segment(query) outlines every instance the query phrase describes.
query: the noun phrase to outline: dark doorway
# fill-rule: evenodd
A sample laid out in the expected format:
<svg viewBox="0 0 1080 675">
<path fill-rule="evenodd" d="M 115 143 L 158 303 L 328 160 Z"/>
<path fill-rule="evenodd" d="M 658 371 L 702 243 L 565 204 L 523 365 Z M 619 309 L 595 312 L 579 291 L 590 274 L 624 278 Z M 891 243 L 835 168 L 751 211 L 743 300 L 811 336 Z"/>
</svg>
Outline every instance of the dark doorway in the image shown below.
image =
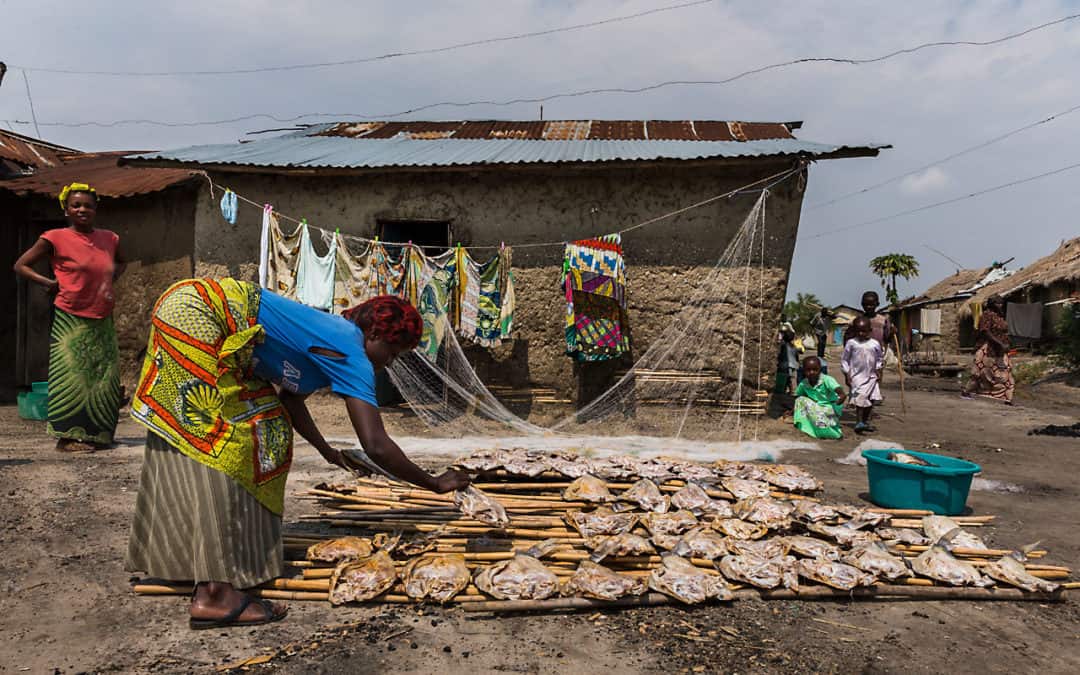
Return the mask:
<svg viewBox="0 0 1080 675">
<path fill-rule="evenodd" d="M 390 243 L 385 245 L 388 254 L 395 259 L 401 255 L 402 245 L 411 242 L 419 247 L 426 256 L 434 256 L 444 252 L 450 247 L 451 237 L 451 224 L 449 220 L 427 219 L 377 219 L 377 234 L 380 241 Z M 404 398 L 392 383 L 388 374 L 384 371 L 376 374 L 376 397 L 380 406 L 391 406 L 405 402 Z M 442 352 L 438 361 L 443 365 Z"/>
</svg>

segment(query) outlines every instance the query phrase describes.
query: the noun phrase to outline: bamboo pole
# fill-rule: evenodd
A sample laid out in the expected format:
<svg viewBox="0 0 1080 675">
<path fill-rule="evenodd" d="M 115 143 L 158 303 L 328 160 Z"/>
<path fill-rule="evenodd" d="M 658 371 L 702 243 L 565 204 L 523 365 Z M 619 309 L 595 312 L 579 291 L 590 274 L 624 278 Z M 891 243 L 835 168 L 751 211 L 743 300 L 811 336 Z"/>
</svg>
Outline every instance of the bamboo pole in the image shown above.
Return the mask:
<svg viewBox="0 0 1080 675">
<path fill-rule="evenodd" d="M 906 416 L 905 388 L 904 373 L 902 365 L 902 355 L 897 335 L 893 334 L 893 342 L 896 348 L 897 370 L 899 375 L 900 393 L 902 407 L 902 411 Z"/>
</svg>

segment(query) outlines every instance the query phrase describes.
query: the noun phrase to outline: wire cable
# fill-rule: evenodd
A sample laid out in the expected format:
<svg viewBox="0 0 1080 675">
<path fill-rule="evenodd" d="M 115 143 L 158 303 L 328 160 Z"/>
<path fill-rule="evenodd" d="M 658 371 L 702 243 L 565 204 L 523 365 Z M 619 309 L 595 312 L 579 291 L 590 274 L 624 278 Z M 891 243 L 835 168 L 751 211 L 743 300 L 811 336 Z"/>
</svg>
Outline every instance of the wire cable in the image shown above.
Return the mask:
<svg viewBox="0 0 1080 675">
<path fill-rule="evenodd" d="M 35 134 L 39 139 L 41 136 L 40 131 L 33 102 L 29 80 L 26 71 L 23 71 L 22 73 L 32 118 L 35 130 Z"/>
<path fill-rule="evenodd" d="M 900 212 L 890 215 L 834 229 L 806 237 L 812 240 L 855 229 L 918 213 L 942 206 L 951 204 L 1030 182 L 1065 172 L 1080 167 L 1080 163 L 1075 163 L 1048 172 L 998 185 L 961 196 Z"/>
<path fill-rule="evenodd" d="M 845 194 L 824 202 L 820 202 L 806 207 L 806 211 L 814 210 L 828 206 L 855 196 L 860 195 L 890 184 L 904 178 L 970 153 L 989 146 L 1028 130 L 1048 123 L 1072 113 L 1080 109 L 1080 104 L 1030 124 L 1018 128 L 931 162 L 858 190 Z"/>
<path fill-rule="evenodd" d="M 507 36 L 483 39 L 430 48 L 396 52 L 344 60 L 276 66 L 220 70 L 182 71 L 126 71 L 84 70 L 60 68 L 44 68 L 11 64 L 11 68 L 18 68 L 24 71 L 70 75 L 86 75 L 128 77 L 216 76 L 306 70 L 362 64 L 412 56 L 437 54 L 467 48 L 534 38 L 555 34 L 586 29 L 627 21 L 652 15 L 713 3 L 717 0 L 694 0 L 629 14 L 579 24 Z"/>
</svg>

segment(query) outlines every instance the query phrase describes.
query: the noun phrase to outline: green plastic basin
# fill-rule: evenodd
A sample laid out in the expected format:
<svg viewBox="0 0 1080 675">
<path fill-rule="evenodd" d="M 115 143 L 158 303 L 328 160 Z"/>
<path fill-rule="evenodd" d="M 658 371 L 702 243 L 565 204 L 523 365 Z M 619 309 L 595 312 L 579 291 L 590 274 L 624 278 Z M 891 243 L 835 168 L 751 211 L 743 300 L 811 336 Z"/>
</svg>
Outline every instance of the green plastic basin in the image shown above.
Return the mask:
<svg viewBox="0 0 1080 675">
<path fill-rule="evenodd" d="M 19 416 L 25 419 L 44 421 L 48 419 L 48 394 L 32 391 L 26 392 L 19 392 L 17 396 L 17 404 Z"/>
<path fill-rule="evenodd" d="M 958 515 L 964 512 L 973 476 L 982 470 L 979 465 L 965 460 L 939 455 L 906 450 L 900 451 L 927 461 L 935 466 L 921 466 L 890 461 L 887 457 L 895 449 L 866 449 L 861 454 L 867 461 L 867 471 L 870 501 L 879 506 L 890 508 L 928 510 L 940 515 Z"/>
<path fill-rule="evenodd" d="M 48 381 L 38 381 L 32 383 L 31 387 L 31 391 L 37 393 L 48 394 Z"/>
</svg>

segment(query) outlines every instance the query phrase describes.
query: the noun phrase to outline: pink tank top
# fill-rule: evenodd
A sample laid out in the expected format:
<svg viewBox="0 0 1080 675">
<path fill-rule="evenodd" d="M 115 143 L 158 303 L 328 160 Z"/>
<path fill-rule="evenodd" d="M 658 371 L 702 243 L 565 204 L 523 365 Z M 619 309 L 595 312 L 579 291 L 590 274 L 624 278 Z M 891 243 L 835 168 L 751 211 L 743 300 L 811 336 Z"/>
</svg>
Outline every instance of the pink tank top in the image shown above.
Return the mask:
<svg viewBox="0 0 1080 675">
<path fill-rule="evenodd" d="M 52 270 L 59 284 L 59 291 L 54 302 L 57 308 L 79 317 L 99 319 L 110 316 L 114 307 L 113 276 L 115 269 L 115 256 L 119 239 L 117 234 L 109 230 L 95 229 L 88 233 L 83 233 L 68 227 L 45 231 L 40 238 L 49 241 L 53 248 L 51 259 Z"/>
</svg>

